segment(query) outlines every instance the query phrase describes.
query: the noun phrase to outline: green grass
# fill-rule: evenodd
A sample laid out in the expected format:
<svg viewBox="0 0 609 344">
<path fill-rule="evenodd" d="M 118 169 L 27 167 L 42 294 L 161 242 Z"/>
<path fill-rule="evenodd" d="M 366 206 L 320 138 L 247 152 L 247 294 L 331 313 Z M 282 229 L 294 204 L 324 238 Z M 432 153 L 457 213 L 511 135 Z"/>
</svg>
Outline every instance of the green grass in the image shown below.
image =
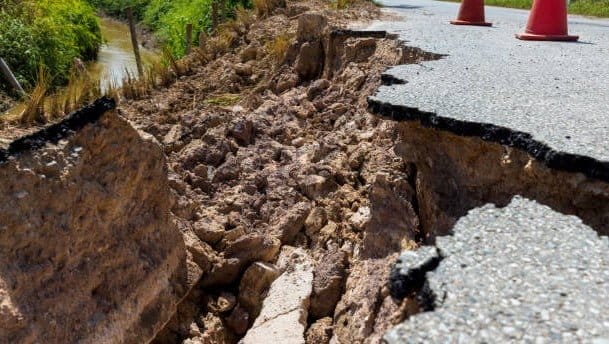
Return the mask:
<svg viewBox="0 0 609 344">
<path fill-rule="evenodd" d="M 221 106 L 231 106 L 236 104 L 241 100 L 241 96 L 237 94 L 223 94 L 215 96 L 209 98 L 205 100 L 205 103 L 212 105 Z"/>
<path fill-rule="evenodd" d="M 578 14 L 591 16 L 604 17 L 609 17 L 609 0 L 579 0 L 575 1 L 572 1 L 569 8 L 569 12 L 574 14 Z"/>
<path fill-rule="evenodd" d="M 186 49 L 185 34 L 185 29 L 187 24 L 193 24 L 193 41 L 198 38 L 198 32 L 207 30 L 211 24 L 211 0 L 174 0 L 170 1 L 162 0 L 152 0 L 144 13 L 144 23 L 152 27 L 167 47 L 175 56 L 180 57 L 184 55 Z"/>
<path fill-rule="evenodd" d="M 486 0 L 484 4 L 491 6 L 508 7 L 512 8 L 529 9 L 531 8 L 532 2 L 531 0 Z"/>
<path fill-rule="evenodd" d="M 172 53 L 175 57 L 182 57 L 186 51 L 185 28 L 187 24 L 193 24 L 193 40 L 192 44 L 197 45 L 200 32 L 209 32 L 211 28 L 212 22 L 211 10 L 212 6 L 212 0 L 150 0 L 143 14 L 143 22 L 154 29 L 165 45 Z M 219 22 L 235 17 L 235 9 L 239 6 L 247 8 L 251 8 L 252 4 L 251 0 L 215 0 L 219 2 Z"/>
<path fill-rule="evenodd" d="M 609 17 L 609 0 L 572 0 L 569 6 L 569 13 L 589 16 L 604 17 Z M 485 4 L 489 6 L 494 6 L 525 9 L 530 9 L 532 4 L 532 0 L 486 0 Z M 457 0 L 447 0 L 449 1 L 460 2 Z"/>
</svg>

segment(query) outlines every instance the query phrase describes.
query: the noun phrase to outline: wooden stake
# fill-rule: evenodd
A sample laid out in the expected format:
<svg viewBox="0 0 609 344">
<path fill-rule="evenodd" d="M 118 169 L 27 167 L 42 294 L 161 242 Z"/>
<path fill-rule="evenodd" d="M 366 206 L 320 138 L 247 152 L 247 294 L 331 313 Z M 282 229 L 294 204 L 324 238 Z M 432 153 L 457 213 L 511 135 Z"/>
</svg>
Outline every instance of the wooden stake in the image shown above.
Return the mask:
<svg viewBox="0 0 609 344">
<path fill-rule="evenodd" d="M 191 50 L 192 38 L 193 28 L 193 24 L 187 24 L 186 27 L 186 54 L 189 54 Z"/>
<path fill-rule="evenodd" d="M 219 0 L 212 0 L 212 32 L 214 32 L 219 24 L 218 11 Z"/>
<path fill-rule="evenodd" d="M 143 74 L 143 70 L 140 53 L 139 49 L 139 45 L 137 39 L 137 35 L 135 23 L 133 16 L 132 7 L 126 8 L 126 13 L 129 24 L 131 39 L 137 67 L 139 76 L 142 77 L 144 73 Z"/>
<path fill-rule="evenodd" d="M 8 65 L 4 60 L 4 59 L 0 57 L 0 70 L 5 77 L 9 82 L 14 89 L 18 92 L 20 96 L 24 96 L 25 92 L 20 84 L 10 69 Z"/>
<path fill-rule="evenodd" d="M 206 35 L 205 31 L 201 31 L 199 35 L 199 46 L 201 49 L 204 48 L 207 38 L 207 33 Z"/>
</svg>

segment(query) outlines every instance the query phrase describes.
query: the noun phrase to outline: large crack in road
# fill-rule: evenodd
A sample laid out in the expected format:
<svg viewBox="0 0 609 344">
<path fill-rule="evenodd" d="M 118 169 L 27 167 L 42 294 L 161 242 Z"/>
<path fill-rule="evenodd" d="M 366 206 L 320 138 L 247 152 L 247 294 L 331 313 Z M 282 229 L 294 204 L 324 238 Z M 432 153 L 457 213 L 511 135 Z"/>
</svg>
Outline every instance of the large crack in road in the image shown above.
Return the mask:
<svg viewBox="0 0 609 344">
<path fill-rule="evenodd" d="M 526 12 L 493 8 L 486 12 L 497 24 L 495 29 L 456 28 L 447 24 L 458 8 L 456 4 L 420 0 L 403 7 L 399 1 L 386 2 L 404 21 L 379 22 L 369 28 L 393 31 L 410 46 L 444 55 L 392 68 L 383 75 L 383 85 L 369 101 L 370 110 L 380 116 L 400 123 L 396 153 L 416 169 L 416 203 L 426 246 L 413 252 L 405 251 L 390 275 L 392 296 L 417 301 L 419 312 L 388 332 L 384 338 L 388 343 L 555 342 L 607 342 L 609 333 L 609 323 L 603 314 L 609 309 L 605 292 L 609 283 L 606 257 L 609 229 L 609 162 L 607 151 L 607 91 L 596 86 L 609 69 L 606 60 L 595 62 L 609 48 L 606 43 L 608 21 L 578 18 L 574 27 L 588 39 L 587 45 L 523 44 L 507 34 L 525 24 Z"/>
<path fill-rule="evenodd" d="M 508 342 L 512 341 L 536 343 L 561 342 L 565 343 L 582 342 L 602 343 L 609 339 L 609 299 L 605 296 L 609 285 L 609 260 L 606 253 L 609 249 L 608 237 L 602 237 L 576 217 L 563 215 L 537 203 L 517 196 L 504 209 L 489 205 L 475 209 L 456 223 L 453 235 L 437 238 L 435 247 L 404 254 L 417 259 L 403 257 L 402 263 L 411 262 L 411 266 L 402 265 L 395 273 L 407 279 L 442 254 L 443 259 L 436 268 L 427 273 L 426 283 L 435 296 L 432 311 L 415 315 L 386 334 L 385 339 L 388 343 L 439 343 Z M 394 283 L 404 280 L 394 279 Z"/>
</svg>

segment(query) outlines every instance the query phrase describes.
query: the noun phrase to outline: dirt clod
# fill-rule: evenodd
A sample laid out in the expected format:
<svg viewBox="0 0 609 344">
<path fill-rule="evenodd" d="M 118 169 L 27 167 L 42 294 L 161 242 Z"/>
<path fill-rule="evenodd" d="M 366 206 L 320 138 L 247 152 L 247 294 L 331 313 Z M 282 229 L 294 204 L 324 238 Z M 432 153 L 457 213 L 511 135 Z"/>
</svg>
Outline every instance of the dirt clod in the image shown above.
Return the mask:
<svg viewBox="0 0 609 344">
<path fill-rule="evenodd" d="M 314 272 L 313 289 L 309 312 L 311 318 L 316 319 L 333 315 L 335 306 L 341 298 L 346 277 L 346 270 L 348 266 L 348 257 L 346 252 L 336 249 L 331 252 L 324 253 L 316 260 L 316 264 Z"/>
<path fill-rule="evenodd" d="M 306 334 L 306 338 L 305 342 L 308 344 L 329 344 L 332 337 L 333 332 L 332 319 L 331 317 L 326 317 L 318 320 L 309 327 Z"/>
<path fill-rule="evenodd" d="M 240 282 L 238 299 L 241 306 L 245 308 L 254 320 L 258 316 L 263 301 L 266 296 L 272 282 L 277 278 L 280 273 L 278 269 L 274 265 L 262 262 L 256 262 L 249 267 L 245 272 Z"/>
</svg>

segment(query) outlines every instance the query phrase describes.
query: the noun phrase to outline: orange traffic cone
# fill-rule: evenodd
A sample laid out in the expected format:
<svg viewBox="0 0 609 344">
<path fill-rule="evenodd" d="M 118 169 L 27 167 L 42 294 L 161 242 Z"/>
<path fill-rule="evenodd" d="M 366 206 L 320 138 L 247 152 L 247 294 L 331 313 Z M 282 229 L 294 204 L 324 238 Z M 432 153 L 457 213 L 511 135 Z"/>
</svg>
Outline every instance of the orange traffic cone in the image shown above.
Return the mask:
<svg viewBox="0 0 609 344">
<path fill-rule="evenodd" d="M 449 22 L 452 24 L 457 25 L 464 25 L 487 26 L 491 26 L 492 24 L 485 21 L 484 0 L 462 0 L 460 8 L 457 19 Z"/>
<path fill-rule="evenodd" d="M 534 1 L 525 32 L 515 36 L 520 40 L 557 41 L 577 41 L 579 37 L 577 36 L 568 35 L 567 12 L 566 0 L 534 0 Z"/>
</svg>

